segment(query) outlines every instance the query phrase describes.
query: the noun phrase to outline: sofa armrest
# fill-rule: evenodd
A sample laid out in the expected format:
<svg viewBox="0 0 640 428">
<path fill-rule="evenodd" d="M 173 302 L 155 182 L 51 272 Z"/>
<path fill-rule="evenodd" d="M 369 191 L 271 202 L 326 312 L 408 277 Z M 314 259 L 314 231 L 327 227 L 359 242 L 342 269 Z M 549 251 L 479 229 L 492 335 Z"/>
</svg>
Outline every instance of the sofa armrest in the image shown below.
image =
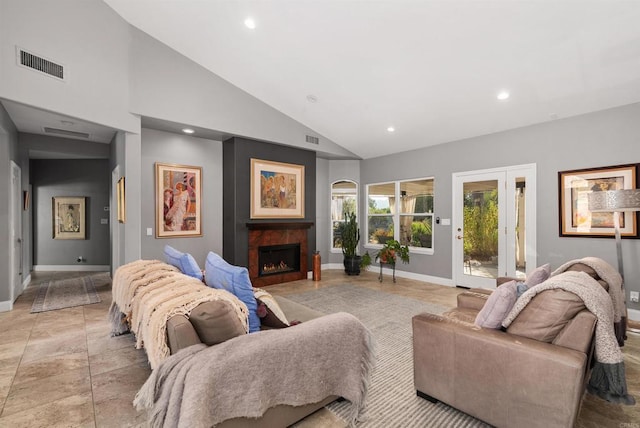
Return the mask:
<svg viewBox="0 0 640 428">
<path fill-rule="evenodd" d="M 553 344 L 582 352 L 588 355 L 591 353 L 591 349 L 594 343 L 593 338 L 597 321 L 597 317 L 589 311 L 585 309 L 575 316 L 556 337 L 553 341 Z"/>
<path fill-rule="evenodd" d="M 456 322 L 433 314 L 420 314 L 413 318 L 414 383 L 417 390 L 495 426 L 573 426 L 584 390 L 583 381 L 587 359 L 584 353 L 551 344 L 520 337 L 497 330 L 484 329 L 464 323 Z"/>
<path fill-rule="evenodd" d="M 484 291 L 480 291 L 480 289 L 472 289 L 457 295 L 457 307 L 461 309 L 469 309 L 479 311 L 482 309 L 490 295 L 490 290 Z"/>
</svg>

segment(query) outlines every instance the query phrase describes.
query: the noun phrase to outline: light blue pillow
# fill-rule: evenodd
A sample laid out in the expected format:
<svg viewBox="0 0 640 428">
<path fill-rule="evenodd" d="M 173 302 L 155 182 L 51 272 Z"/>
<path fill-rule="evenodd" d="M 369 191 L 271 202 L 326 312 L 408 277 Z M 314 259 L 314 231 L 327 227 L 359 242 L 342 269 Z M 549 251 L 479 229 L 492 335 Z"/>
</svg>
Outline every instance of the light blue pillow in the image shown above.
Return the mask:
<svg viewBox="0 0 640 428">
<path fill-rule="evenodd" d="M 203 280 L 203 274 L 196 260 L 188 253 L 183 253 L 168 245 L 165 245 L 164 250 L 165 259 L 167 263 L 178 268 L 183 273 L 189 276 L 196 278 L 201 281 Z"/>
<path fill-rule="evenodd" d="M 209 252 L 205 264 L 205 282 L 209 287 L 226 290 L 232 293 L 246 305 L 249 313 L 249 333 L 260 331 L 260 320 L 257 314 L 257 303 L 253 293 L 253 288 L 249 276 L 247 268 L 230 265 L 221 257 L 213 252 Z"/>
</svg>

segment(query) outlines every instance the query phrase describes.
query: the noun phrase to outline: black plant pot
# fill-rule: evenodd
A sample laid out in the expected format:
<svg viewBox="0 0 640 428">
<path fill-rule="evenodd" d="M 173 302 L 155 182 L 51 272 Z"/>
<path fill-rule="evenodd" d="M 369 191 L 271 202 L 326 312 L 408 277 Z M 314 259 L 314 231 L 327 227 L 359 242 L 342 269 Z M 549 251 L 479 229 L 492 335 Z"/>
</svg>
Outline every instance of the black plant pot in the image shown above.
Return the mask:
<svg viewBox="0 0 640 428">
<path fill-rule="evenodd" d="M 344 261 L 343 263 L 345 268 L 345 272 L 349 275 L 359 275 L 360 273 L 361 256 L 358 255 L 354 256 L 344 256 Z"/>
</svg>

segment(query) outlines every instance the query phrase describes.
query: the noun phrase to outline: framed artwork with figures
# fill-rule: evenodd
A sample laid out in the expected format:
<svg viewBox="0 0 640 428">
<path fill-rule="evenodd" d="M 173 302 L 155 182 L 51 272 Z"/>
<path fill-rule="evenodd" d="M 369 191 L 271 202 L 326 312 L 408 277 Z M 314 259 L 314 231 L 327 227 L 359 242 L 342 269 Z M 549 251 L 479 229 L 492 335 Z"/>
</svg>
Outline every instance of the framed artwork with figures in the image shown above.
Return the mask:
<svg viewBox="0 0 640 428">
<path fill-rule="evenodd" d="M 86 239 L 86 230 L 85 197 L 52 197 L 53 239 L 66 240 L 77 239 L 82 240 Z"/>
<path fill-rule="evenodd" d="M 251 219 L 272 218 L 304 218 L 304 165 L 299 165 L 277 162 L 255 159 L 251 159 L 250 215 Z"/>
<path fill-rule="evenodd" d="M 201 216 L 202 194 L 202 167 L 160 163 L 155 163 L 156 185 L 156 238 L 197 237 L 202 236 L 202 221 Z"/>
</svg>

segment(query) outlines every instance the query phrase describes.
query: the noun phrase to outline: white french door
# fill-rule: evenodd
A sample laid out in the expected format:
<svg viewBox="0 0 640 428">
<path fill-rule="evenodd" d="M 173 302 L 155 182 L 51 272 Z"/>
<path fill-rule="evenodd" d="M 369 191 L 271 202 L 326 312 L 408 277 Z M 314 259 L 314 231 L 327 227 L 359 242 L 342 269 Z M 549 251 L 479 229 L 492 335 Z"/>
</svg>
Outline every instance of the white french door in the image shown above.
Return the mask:
<svg viewBox="0 0 640 428">
<path fill-rule="evenodd" d="M 536 205 L 535 176 L 535 164 L 517 166 L 478 171 L 472 171 L 453 174 L 453 278 L 455 285 L 467 287 L 495 288 L 497 276 L 525 277 L 527 270 L 536 269 L 535 209 Z"/>
</svg>

